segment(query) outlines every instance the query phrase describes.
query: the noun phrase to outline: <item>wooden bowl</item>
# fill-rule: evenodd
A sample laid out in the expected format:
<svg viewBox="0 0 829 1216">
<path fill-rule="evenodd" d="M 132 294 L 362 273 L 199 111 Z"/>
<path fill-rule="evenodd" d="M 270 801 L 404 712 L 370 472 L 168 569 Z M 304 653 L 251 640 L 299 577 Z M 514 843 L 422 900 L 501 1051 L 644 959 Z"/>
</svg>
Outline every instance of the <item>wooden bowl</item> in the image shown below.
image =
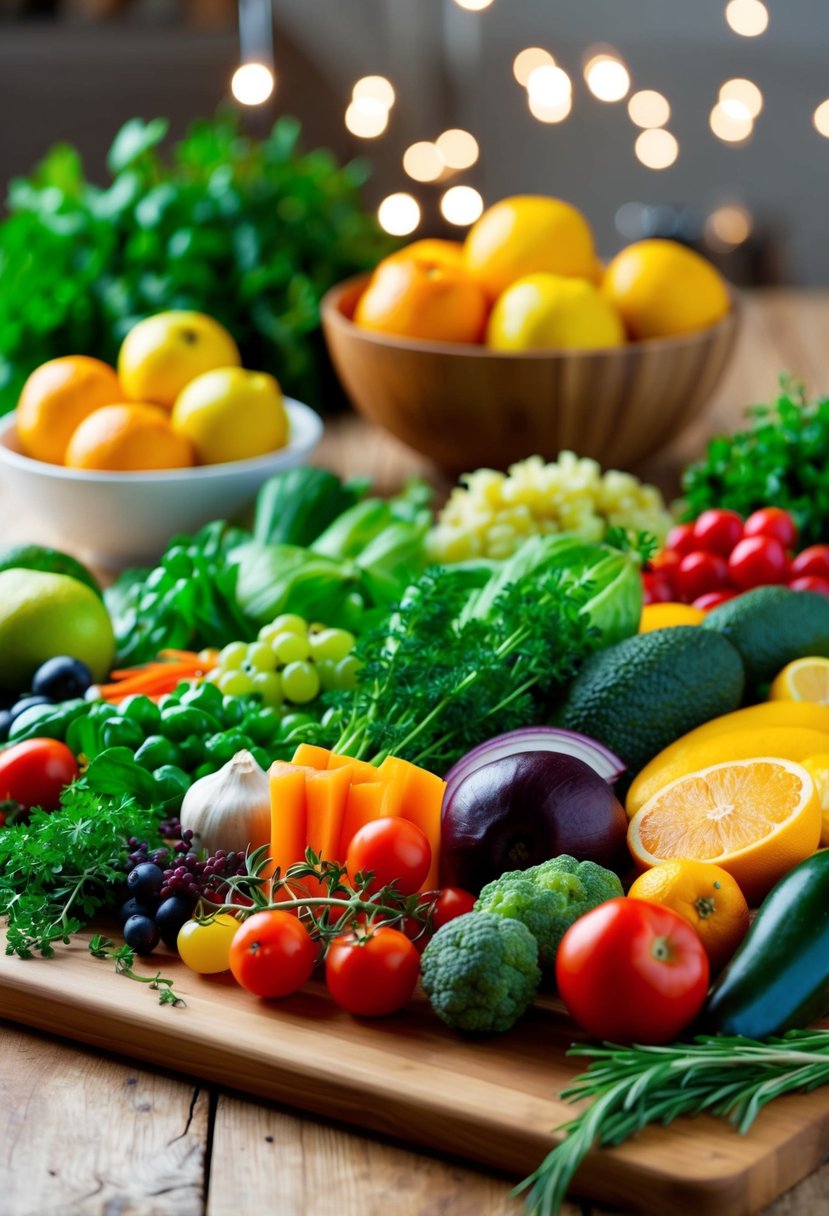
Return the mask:
<svg viewBox="0 0 829 1216">
<path fill-rule="evenodd" d="M 332 288 L 322 300 L 322 324 L 331 359 L 356 410 L 455 475 L 479 467 L 503 468 L 535 453 L 552 460 L 563 448 L 596 459 L 605 467 L 630 467 L 664 447 L 703 410 L 726 365 L 737 335 L 738 308 L 713 327 L 676 338 L 645 341 L 607 350 L 502 353 L 481 346 L 419 341 L 382 335 L 355 325 L 351 317 L 368 276 L 359 276 Z"/>
</svg>

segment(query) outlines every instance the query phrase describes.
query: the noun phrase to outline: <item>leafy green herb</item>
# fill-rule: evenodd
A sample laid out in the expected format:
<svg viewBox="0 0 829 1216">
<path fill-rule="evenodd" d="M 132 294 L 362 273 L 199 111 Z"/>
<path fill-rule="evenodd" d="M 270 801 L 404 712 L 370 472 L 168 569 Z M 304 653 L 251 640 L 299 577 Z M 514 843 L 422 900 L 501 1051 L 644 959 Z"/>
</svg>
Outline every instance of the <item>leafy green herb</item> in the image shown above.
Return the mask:
<svg viewBox="0 0 829 1216">
<path fill-rule="evenodd" d="M 338 752 L 379 762 L 391 753 L 441 773 L 495 729 L 504 731 L 542 718 L 545 705 L 591 649 L 594 632 L 582 610 L 588 596 L 588 587 L 573 584 L 561 570 L 525 575 L 502 589 L 487 614 L 460 620 L 469 595 L 467 578 L 455 576 L 450 569 L 431 569 L 410 588 L 386 627 L 362 638 L 356 652 L 363 664 L 356 691 L 340 698 L 328 724 L 326 741 Z"/>
<path fill-rule="evenodd" d="M 32 811 L 28 822 L 4 828 L 0 834 L 0 916 L 8 916 L 7 951 L 28 959 L 37 953 L 52 958 L 55 942 L 65 942 L 99 911 L 111 905 L 115 888 L 125 879 L 123 865 L 128 852 L 126 841 L 132 836 L 146 838 L 155 835 L 161 812 L 144 808 L 126 796 L 113 801 L 97 795 L 77 783 L 65 792 L 60 810 L 54 812 Z"/>
<path fill-rule="evenodd" d="M 799 528 L 801 547 L 829 540 L 829 477 L 827 473 L 827 453 L 829 449 L 829 396 L 807 403 L 802 383 L 784 376 L 781 394 L 773 405 L 754 407 L 747 412 L 753 423 L 752 428 L 712 439 L 703 459 L 688 466 L 683 475 L 685 502 L 684 519 L 694 519 L 705 509 L 720 507 L 734 510 L 745 516 L 762 507 L 773 505 L 789 510 Z"/>
<path fill-rule="evenodd" d="M 356 478 L 345 482 L 329 471 L 311 467 L 301 467 L 283 471 L 270 478 L 257 493 L 252 538 L 264 544 L 288 544 L 307 547 L 339 516 L 358 502 L 368 488 L 369 480 Z"/>
<path fill-rule="evenodd" d="M 571 1100 L 592 1099 L 589 1105 L 560 1129 L 568 1135 L 516 1189 L 516 1194 L 527 1190 L 526 1209 L 531 1216 L 553 1216 L 558 1212 L 578 1167 L 594 1146 L 617 1146 L 653 1121 L 667 1125 L 680 1116 L 693 1116 L 704 1111 L 731 1119 L 740 1133 L 746 1133 L 763 1106 L 778 1096 L 795 1091 L 809 1091 L 829 1083 L 829 1031 L 792 1031 L 780 1038 L 757 1041 L 740 1037 L 699 1036 L 691 1044 L 675 1044 L 663 1047 L 575 1046 L 568 1054 L 594 1060 L 561 1096 Z"/>
<path fill-rule="evenodd" d="M 92 957 L 113 960 L 116 973 L 140 983 L 146 984 L 159 992 L 159 1003 L 182 1007 L 186 1005 L 185 1000 L 175 993 L 172 980 L 163 977 L 159 970 L 153 975 L 142 975 L 134 971 L 135 951 L 126 945 L 116 946 L 111 940 L 101 935 L 94 935 L 87 946 Z"/>
<path fill-rule="evenodd" d="M 0 226 L 0 412 L 13 407 L 23 380 L 34 367 L 59 353 L 87 353 L 113 361 L 126 330 L 141 317 L 168 308 L 194 308 L 208 313 L 226 325 L 240 345 L 245 366 L 274 371 L 287 393 L 319 403 L 334 388 L 319 333 L 319 303 L 324 292 L 345 276 L 371 268 L 395 246 L 361 204 L 360 192 L 369 172 L 363 161 L 339 167 L 328 151 L 301 152 L 298 122 L 282 117 L 264 140 L 243 134 L 239 117 L 231 112 L 193 124 L 185 138 L 166 156 L 159 150 L 169 131 L 166 119 L 130 120 L 116 136 L 107 161 L 113 180 L 103 189 L 87 180 L 78 151 L 66 144 L 55 146 L 29 178 L 13 181 L 8 196 L 9 217 Z"/>
</svg>

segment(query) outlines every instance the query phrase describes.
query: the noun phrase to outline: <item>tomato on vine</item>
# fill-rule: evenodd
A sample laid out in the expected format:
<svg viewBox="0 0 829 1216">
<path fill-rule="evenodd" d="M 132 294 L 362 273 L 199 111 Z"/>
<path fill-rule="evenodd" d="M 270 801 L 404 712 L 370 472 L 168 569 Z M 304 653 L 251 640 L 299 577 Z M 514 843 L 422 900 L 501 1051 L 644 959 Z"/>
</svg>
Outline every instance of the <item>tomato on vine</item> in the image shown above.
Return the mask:
<svg viewBox="0 0 829 1216">
<path fill-rule="evenodd" d="M 237 929 L 229 948 L 229 964 L 231 972 L 239 984 L 254 995 L 266 998 L 283 997 L 300 989 L 310 978 L 317 959 L 318 947 L 301 921 L 288 911 L 264 910 L 252 915 Z"/>
<path fill-rule="evenodd" d="M 431 863 L 431 846 L 423 831 L 415 824 L 402 818 L 386 817 L 367 823 L 355 833 L 347 849 L 346 868 L 352 882 L 358 873 L 373 872 L 374 878 L 365 889 L 368 894 L 374 894 L 394 882 L 402 895 L 412 895 L 418 891 L 427 877 Z"/>
<path fill-rule="evenodd" d="M 390 927 L 382 926 L 365 932 L 351 932 L 338 936 L 329 947 L 326 959 L 326 982 L 333 1000 L 352 1014 L 369 1017 L 385 1016 L 401 1009 L 411 997 L 418 979 L 420 960 L 417 948 L 404 933 Z"/>
</svg>

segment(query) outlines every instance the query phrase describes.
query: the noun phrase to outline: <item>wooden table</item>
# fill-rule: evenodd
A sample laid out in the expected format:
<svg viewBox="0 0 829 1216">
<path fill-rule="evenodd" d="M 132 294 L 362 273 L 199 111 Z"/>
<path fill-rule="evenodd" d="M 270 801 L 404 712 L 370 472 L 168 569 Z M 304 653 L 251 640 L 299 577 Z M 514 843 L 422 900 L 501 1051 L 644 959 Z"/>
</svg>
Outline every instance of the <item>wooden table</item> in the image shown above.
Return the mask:
<svg viewBox="0 0 829 1216">
<path fill-rule="evenodd" d="M 510 1180 L 367 1135 L 166 1072 L 147 1068 L 0 1022 L 0 1215 L 9 1216 L 254 1216 L 443 1216 L 519 1216 L 522 1207 L 509 1197 Z M 737 426 L 744 406 L 772 398 L 782 370 L 803 377 L 811 393 L 829 392 L 829 293 L 776 292 L 748 300 L 737 354 L 705 418 L 680 437 L 670 452 L 638 471 L 674 494 L 680 465 L 700 449 L 708 433 Z M 434 469 L 399 444 L 350 416 L 331 421 L 317 461 L 341 472 L 369 472 L 383 489 L 395 489 L 407 473 L 420 472 L 442 484 Z M 766 1210 L 765 1216 L 824 1216 L 829 1206 L 829 1163 Z M 19 503 L 11 502 L 0 481 L 0 542 L 50 539 L 47 531 Z M 569 1204 L 564 1216 L 603 1216 L 595 1205 Z"/>
</svg>

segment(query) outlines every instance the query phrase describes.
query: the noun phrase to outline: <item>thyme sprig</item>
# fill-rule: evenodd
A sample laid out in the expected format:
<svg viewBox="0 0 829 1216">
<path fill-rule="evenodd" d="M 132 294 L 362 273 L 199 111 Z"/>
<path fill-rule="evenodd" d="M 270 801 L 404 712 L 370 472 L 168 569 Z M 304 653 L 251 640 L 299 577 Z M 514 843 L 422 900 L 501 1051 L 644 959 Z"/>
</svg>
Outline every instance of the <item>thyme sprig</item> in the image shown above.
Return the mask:
<svg viewBox="0 0 829 1216">
<path fill-rule="evenodd" d="M 95 934 L 87 946 L 92 957 L 113 960 L 117 974 L 123 975 L 134 981 L 145 984 L 159 993 L 159 1003 L 182 1007 L 186 1005 L 184 999 L 175 993 L 172 980 L 162 976 L 159 970 L 153 975 L 142 975 L 134 970 L 135 951 L 127 945 L 116 946 L 109 938 Z"/>
<path fill-rule="evenodd" d="M 526 1212 L 532 1216 L 556 1216 L 579 1166 L 594 1146 L 617 1146 L 652 1122 L 667 1125 L 680 1116 L 691 1116 L 706 1112 L 729 1119 L 740 1133 L 746 1133 L 763 1106 L 778 1096 L 795 1091 L 807 1092 L 829 1083 L 829 1030 L 792 1030 L 782 1037 L 761 1041 L 732 1036 L 699 1036 L 692 1042 L 663 1046 L 575 1045 L 568 1054 L 590 1058 L 593 1062 L 560 1096 L 572 1101 L 592 1099 L 587 1107 L 558 1130 L 568 1133 L 533 1173 L 515 1188 L 516 1195 L 526 1191 Z"/>
</svg>

